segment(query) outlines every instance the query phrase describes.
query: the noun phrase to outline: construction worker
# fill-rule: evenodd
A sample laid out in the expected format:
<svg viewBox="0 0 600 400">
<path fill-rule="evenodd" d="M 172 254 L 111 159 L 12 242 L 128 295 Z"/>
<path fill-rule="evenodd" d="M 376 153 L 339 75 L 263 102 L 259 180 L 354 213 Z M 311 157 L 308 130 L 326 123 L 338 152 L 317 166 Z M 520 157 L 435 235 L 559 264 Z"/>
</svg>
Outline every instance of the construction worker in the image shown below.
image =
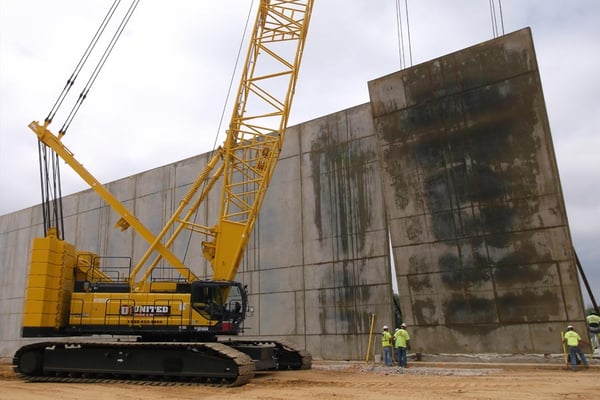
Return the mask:
<svg viewBox="0 0 600 400">
<path fill-rule="evenodd" d="M 385 366 L 392 366 L 392 339 L 393 339 L 392 335 L 389 331 L 388 325 L 383 325 L 382 340 L 383 360 Z"/>
<path fill-rule="evenodd" d="M 596 312 L 592 311 L 586 318 L 589 330 L 590 337 L 592 349 L 592 355 L 599 346 L 600 322 L 600 316 Z"/>
<path fill-rule="evenodd" d="M 396 361 L 400 367 L 407 368 L 407 349 L 410 349 L 410 337 L 406 329 L 406 324 L 402 322 L 400 329 L 396 329 L 394 335 L 394 343 L 396 355 Z"/>
<path fill-rule="evenodd" d="M 563 340 L 567 345 L 569 355 L 571 360 L 573 372 L 577 370 L 577 361 L 578 355 L 586 367 L 588 367 L 588 362 L 583 352 L 580 348 L 581 338 L 577 332 L 574 329 L 572 325 L 569 325 L 564 335 Z"/>
</svg>

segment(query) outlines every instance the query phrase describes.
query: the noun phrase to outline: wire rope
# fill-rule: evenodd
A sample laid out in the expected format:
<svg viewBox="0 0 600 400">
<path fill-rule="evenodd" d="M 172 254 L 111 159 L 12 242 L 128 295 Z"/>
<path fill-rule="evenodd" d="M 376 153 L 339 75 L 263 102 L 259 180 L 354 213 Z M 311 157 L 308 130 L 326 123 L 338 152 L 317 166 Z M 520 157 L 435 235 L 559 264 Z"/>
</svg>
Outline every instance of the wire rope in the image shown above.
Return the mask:
<svg viewBox="0 0 600 400">
<path fill-rule="evenodd" d="M 495 39 L 498 35 L 497 34 L 497 26 L 495 18 L 495 11 L 494 2 L 493 0 L 489 0 L 490 15 L 492 31 L 492 35 Z"/>
<path fill-rule="evenodd" d="M 502 33 L 504 36 L 505 32 L 504 27 L 503 15 L 502 8 L 502 4 L 501 0 L 498 0 L 499 8 L 500 17 Z"/>
<path fill-rule="evenodd" d="M 119 5 L 121 0 L 115 0 L 111 6 L 89 44 L 72 73 L 68 79 L 65 86 L 48 114 L 46 118 L 46 122 L 50 123 L 59 109 L 68 93 L 73 86 L 80 72 L 88 60 L 91 53 L 95 47 L 100 37 L 103 33 Z"/>
<path fill-rule="evenodd" d="M 408 0 L 405 0 L 405 11 L 406 15 L 407 35 L 408 40 L 409 58 L 409 64 L 411 67 L 413 63 L 412 58 L 412 48 L 410 30 L 409 16 L 408 5 Z"/>
<path fill-rule="evenodd" d="M 398 46 L 400 66 L 401 69 L 404 69 L 406 65 L 405 62 L 405 53 L 404 46 L 403 29 L 401 11 L 400 4 L 400 0 L 396 0 L 395 4 L 396 6 L 396 12 L 397 34 Z"/>
<path fill-rule="evenodd" d="M 89 92 L 91 88 L 105 64 L 108 58 L 130 19 L 133 13 L 141 0 L 133 0 L 126 13 L 106 48 L 103 54 L 79 96 L 75 104 L 71 110 L 59 132 L 59 136 L 64 135 L 68 129 L 71 123 Z"/>
<path fill-rule="evenodd" d="M 50 228 L 54 227 L 58 238 L 63 239 L 64 224 L 60 167 L 60 158 L 57 153 L 38 140 L 38 151 L 40 178 L 40 184 L 42 199 L 42 209 L 44 228 L 44 234 L 47 235 Z M 115 0 L 110 7 L 67 81 L 45 120 L 47 124 L 51 123 L 69 93 L 82 70 L 88 61 L 92 52 L 93 52 L 120 4 L 122 0 Z M 59 138 L 64 135 L 77 111 L 81 105 L 117 40 L 140 0 L 135 0 L 120 25 L 103 57 L 97 65 L 87 84 L 59 132 Z"/>
<path fill-rule="evenodd" d="M 498 6 L 496 7 L 495 0 L 489 0 L 490 14 L 492 29 L 492 34 L 494 38 L 498 37 L 500 34 L 500 30 L 498 26 L 498 18 L 500 21 L 500 27 L 503 36 L 504 34 L 504 24 L 503 17 L 501 0 L 498 0 Z M 498 11 L 495 10 L 498 9 Z"/>
<path fill-rule="evenodd" d="M 407 51 L 405 47 L 405 43 L 406 41 L 406 47 L 408 47 L 408 65 L 412 66 L 412 49 L 411 42 L 410 29 L 408 5 L 408 0 L 404 0 L 404 11 L 406 22 L 406 28 L 403 24 L 401 0 L 396 0 L 396 20 L 398 32 L 397 36 L 400 62 L 400 67 L 403 69 L 407 67 Z M 404 33 L 406 29 L 406 40 L 405 40 Z"/>
</svg>

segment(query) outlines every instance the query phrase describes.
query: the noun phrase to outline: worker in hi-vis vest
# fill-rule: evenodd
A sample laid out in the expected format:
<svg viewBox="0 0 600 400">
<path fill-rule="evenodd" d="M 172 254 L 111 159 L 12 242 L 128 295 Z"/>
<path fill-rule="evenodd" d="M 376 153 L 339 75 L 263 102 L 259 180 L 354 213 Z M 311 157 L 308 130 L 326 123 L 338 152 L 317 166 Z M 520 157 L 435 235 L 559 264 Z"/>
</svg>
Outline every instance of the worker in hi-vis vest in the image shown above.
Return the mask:
<svg viewBox="0 0 600 400">
<path fill-rule="evenodd" d="M 577 369 L 577 359 L 579 355 L 579 357 L 586 367 L 588 367 L 588 362 L 583 352 L 580 348 L 581 338 L 579 334 L 575 331 L 572 325 L 567 326 L 567 332 L 565 332 L 563 339 L 567 346 L 569 355 L 571 360 L 573 370 L 576 371 Z"/>
<path fill-rule="evenodd" d="M 392 342 L 393 338 L 391 334 L 387 325 L 383 325 L 382 340 L 383 360 L 385 366 L 392 366 Z"/>
</svg>

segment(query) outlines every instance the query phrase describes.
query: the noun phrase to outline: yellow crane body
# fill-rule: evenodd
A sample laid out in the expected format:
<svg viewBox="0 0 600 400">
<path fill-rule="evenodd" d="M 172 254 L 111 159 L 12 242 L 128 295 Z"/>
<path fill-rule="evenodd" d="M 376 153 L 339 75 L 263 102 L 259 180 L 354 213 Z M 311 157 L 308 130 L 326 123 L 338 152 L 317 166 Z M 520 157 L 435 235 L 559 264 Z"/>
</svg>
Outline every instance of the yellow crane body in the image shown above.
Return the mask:
<svg viewBox="0 0 600 400">
<path fill-rule="evenodd" d="M 53 380 L 102 377 L 145 379 L 151 376 L 161 379 L 187 379 L 195 381 L 239 385 L 246 383 L 256 370 L 269 369 L 310 368 L 311 354 L 281 341 L 231 339 L 243 331 L 243 322 L 249 307 L 245 287 L 234 279 L 274 171 L 282 146 L 314 0 L 261 0 L 253 30 L 225 141 L 197 176 L 171 216 L 159 232 L 152 232 L 83 166 L 62 141 L 63 133 L 55 134 L 49 128 L 51 121 L 32 122 L 29 126 L 43 145 L 50 149 L 69 165 L 119 216 L 114 226 L 122 230 L 132 228 L 149 246 L 137 262 L 126 263 L 115 272 L 108 268 L 104 258 L 89 250 L 81 251 L 59 237 L 56 228 L 50 228 L 45 237 L 34 240 L 25 299 L 22 333 L 23 337 L 47 337 L 92 335 L 133 336 L 137 341 L 55 341 L 35 343 L 21 347 L 12 359 L 17 373 L 30 380 Z M 202 280 L 173 251 L 175 240 L 184 229 L 203 235 L 202 252 L 212 267 L 212 276 Z M 200 206 L 214 187 L 222 188 L 219 213 L 212 224 L 199 225 L 192 221 Z M 180 276 L 166 280 L 154 279 L 152 273 L 159 264 L 168 264 Z M 229 336 L 227 342 L 219 341 L 218 336 Z"/>
</svg>

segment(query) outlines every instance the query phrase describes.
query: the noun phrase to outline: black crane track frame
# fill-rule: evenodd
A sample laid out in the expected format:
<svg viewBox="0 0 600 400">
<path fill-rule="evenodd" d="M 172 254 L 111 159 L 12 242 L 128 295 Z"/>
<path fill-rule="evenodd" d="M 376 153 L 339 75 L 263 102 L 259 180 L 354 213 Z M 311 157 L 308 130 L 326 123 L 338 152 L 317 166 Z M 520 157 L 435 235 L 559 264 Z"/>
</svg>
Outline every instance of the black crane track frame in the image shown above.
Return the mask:
<svg viewBox="0 0 600 400">
<path fill-rule="evenodd" d="M 223 386 L 242 386 L 254 377 L 255 363 L 249 356 L 223 344 L 217 343 L 172 343 L 168 342 L 152 343 L 124 342 L 42 342 L 24 346 L 19 349 L 13 358 L 14 371 L 22 378 L 31 381 L 89 382 L 111 381 L 170 382 L 204 384 Z"/>
</svg>

